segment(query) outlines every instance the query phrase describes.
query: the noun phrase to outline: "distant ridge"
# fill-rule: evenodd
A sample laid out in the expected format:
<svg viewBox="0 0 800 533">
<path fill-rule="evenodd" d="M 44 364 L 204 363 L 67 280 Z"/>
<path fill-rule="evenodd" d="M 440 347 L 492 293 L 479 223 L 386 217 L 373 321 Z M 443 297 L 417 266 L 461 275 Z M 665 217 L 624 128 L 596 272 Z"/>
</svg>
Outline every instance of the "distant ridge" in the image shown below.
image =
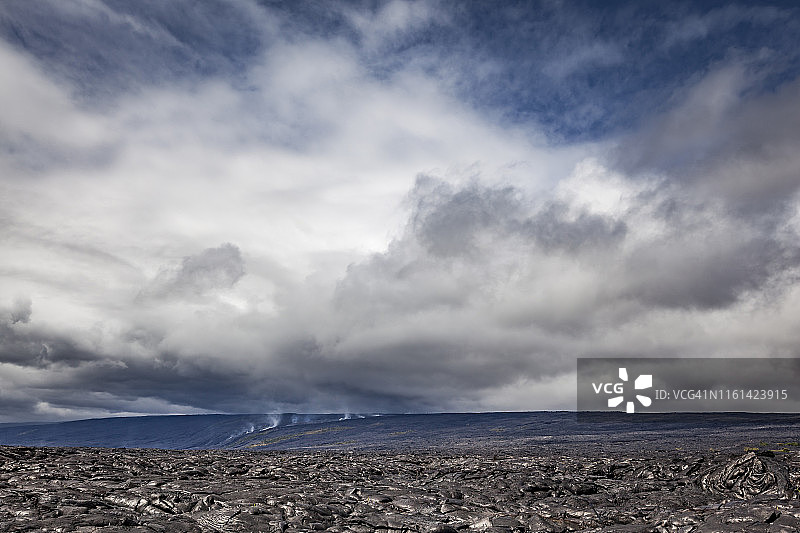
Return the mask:
<svg viewBox="0 0 800 533">
<path fill-rule="evenodd" d="M 54 423 L 0 424 L 0 445 L 126 448 L 279 450 L 304 449 L 329 450 L 395 450 L 434 449 L 459 451 L 474 448 L 537 449 L 544 447 L 552 451 L 599 442 L 606 448 L 647 447 L 716 446 L 773 440 L 794 442 L 800 431 L 800 416 L 792 414 L 716 413 L 680 413 L 631 416 L 623 413 L 591 413 L 591 423 L 578 423 L 575 412 L 541 412 L 408 414 L 402 415 L 350 414 L 295 414 L 181 415 L 108 418 Z"/>
<path fill-rule="evenodd" d="M 196 415 L 172 415 L 104 418 L 62 422 L 0 425 L 0 445 L 129 448 L 194 449 L 214 449 L 225 448 L 242 436 L 281 426 L 294 426 L 335 421 L 367 415 L 339 414 L 307 414 L 284 413 L 280 414 Z"/>
</svg>

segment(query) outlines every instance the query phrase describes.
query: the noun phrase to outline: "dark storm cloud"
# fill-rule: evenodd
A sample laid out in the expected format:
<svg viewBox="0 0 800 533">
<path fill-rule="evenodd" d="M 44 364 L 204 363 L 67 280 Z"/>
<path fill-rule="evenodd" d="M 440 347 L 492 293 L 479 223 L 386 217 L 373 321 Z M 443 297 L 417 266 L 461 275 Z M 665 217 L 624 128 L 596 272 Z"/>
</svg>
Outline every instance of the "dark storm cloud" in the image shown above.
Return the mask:
<svg viewBox="0 0 800 533">
<path fill-rule="evenodd" d="M 412 218 L 414 226 L 412 230 L 433 254 L 445 256 L 465 254 L 475 247 L 476 232 L 484 230 L 495 231 L 503 231 L 507 225 L 508 220 L 519 214 L 520 207 L 512 189 L 487 190 L 476 187 L 455 191 L 446 183 L 422 176 L 417 178 L 415 189 L 411 194 L 411 200 L 414 204 Z"/>
<path fill-rule="evenodd" d="M 9 307 L 0 311 L 0 330 L 0 363 L 8 363 L 21 367 L 43 368 L 54 367 L 76 367 L 87 361 L 93 361 L 103 356 L 95 353 L 91 348 L 81 347 L 78 341 L 67 336 L 39 327 L 32 321 L 33 311 L 33 303 L 29 297 L 17 297 Z"/>
<path fill-rule="evenodd" d="M 82 365 L 73 372 L 49 383 L 51 394 L 45 400 L 57 404 L 60 395 L 68 395 L 68 402 L 82 408 L 107 408 L 108 399 L 102 395 L 112 393 L 120 402 L 133 400 L 137 398 L 157 398 L 168 405 L 190 405 L 198 409 L 225 410 L 235 409 L 239 405 L 246 407 L 257 394 L 253 387 L 254 381 L 243 373 L 237 373 L 235 369 L 195 363 L 190 358 L 182 358 L 167 352 L 146 360 L 130 357 L 117 361 L 100 361 Z M 93 395 L 80 395 L 79 390 L 90 391 Z"/>
<path fill-rule="evenodd" d="M 77 341 L 66 336 L 32 327 L 24 330 L 12 324 L 0 324 L 0 363 L 9 363 L 23 367 L 30 367 L 45 368 L 53 366 L 64 367 L 73 367 L 87 361 L 93 361 L 103 355 L 94 353 L 92 349 L 79 346 Z"/>
<path fill-rule="evenodd" d="M 531 214 L 533 206 L 527 205 L 521 197 L 521 191 L 510 188 L 487 188 L 477 184 L 458 190 L 444 182 L 422 176 L 418 178 L 409 199 L 414 203 L 412 217 L 412 230 L 420 241 L 435 255 L 457 255 L 477 251 L 476 242 L 482 234 L 520 237 L 546 250 L 567 250 L 573 252 L 595 248 L 612 246 L 623 239 L 626 231 L 625 223 L 594 214 L 582 212 L 573 217 L 568 213 L 569 207 L 562 202 L 552 201 Z"/>
<path fill-rule="evenodd" d="M 759 291 L 773 276 L 781 274 L 796 265 L 800 259 L 800 249 L 796 246 L 783 245 L 774 239 L 759 236 L 725 235 L 711 236 L 702 234 L 691 240 L 678 239 L 653 243 L 639 248 L 626 265 L 626 275 L 631 282 L 629 295 L 638 298 L 647 305 L 670 307 L 724 308 L 733 304 L 747 291 Z"/>
<path fill-rule="evenodd" d="M 568 215 L 568 206 L 562 203 L 555 202 L 550 204 L 533 218 L 521 222 L 521 230 L 532 236 L 541 247 L 546 250 L 565 250 L 575 253 L 582 250 L 591 250 L 600 247 L 610 247 L 621 242 L 624 238 L 627 231 L 625 222 L 594 214 L 582 212 L 571 220 Z"/>
<path fill-rule="evenodd" d="M 115 413 L 156 413 L 201 412 L 204 404 L 215 410 L 228 410 L 245 409 L 254 394 L 246 380 L 234 373 L 206 369 L 202 372 L 179 369 L 173 364 L 169 364 L 169 357 L 161 357 L 148 361 L 122 356 L 112 360 L 98 354 L 66 366 L 60 364 L 46 381 L 34 380 L 24 371 L 10 371 L 7 365 L 4 371 L 11 376 L 18 376 L 16 387 L 4 387 L 15 394 L 0 394 L 0 405 L 4 420 L 27 419 L 48 419 L 81 416 L 98 416 Z"/>
</svg>

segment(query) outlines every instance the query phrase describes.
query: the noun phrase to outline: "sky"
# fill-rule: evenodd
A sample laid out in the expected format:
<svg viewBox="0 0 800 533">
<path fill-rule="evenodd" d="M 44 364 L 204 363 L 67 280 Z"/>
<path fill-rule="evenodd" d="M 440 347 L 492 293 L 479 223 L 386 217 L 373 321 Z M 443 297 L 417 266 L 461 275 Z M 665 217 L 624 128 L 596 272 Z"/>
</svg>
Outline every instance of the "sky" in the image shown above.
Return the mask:
<svg viewBox="0 0 800 533">
<path fill-rule="evenodd" d="M 508 411 L 575 408 L 575 361 L 580 357 L 800 357 L 800 8 L 793 2 L 328 1 L 186 0 L 8 0 L 0 9 L 0 422 L 172 413 Z"/>
</svg>

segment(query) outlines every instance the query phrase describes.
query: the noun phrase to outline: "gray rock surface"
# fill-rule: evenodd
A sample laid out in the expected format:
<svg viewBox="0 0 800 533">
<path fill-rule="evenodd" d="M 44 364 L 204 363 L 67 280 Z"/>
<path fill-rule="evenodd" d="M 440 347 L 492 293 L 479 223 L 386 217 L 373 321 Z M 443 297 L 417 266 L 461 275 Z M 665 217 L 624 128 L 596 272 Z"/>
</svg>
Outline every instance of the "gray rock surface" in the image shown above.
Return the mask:
<svg viewBox="0 0 800 533">
<path fill-rule="evenodd" d="M 0 531 L 105 532 L 290 532 L 294 531 L 483 533 L 488 532 L 726 532 L 733 531 L 800 532 L 800 454 L 797 449 L 701 451 L 672 450 L 643 454 L 605 454 L 599 450 L 576 450 L 574 454 L 482 451 L 458 453 L 430 452 L 387 452 L 297 451 L 290 452 L 212 451 L 178 451 L 131 449 L 0 447 Z"/>
</svg>

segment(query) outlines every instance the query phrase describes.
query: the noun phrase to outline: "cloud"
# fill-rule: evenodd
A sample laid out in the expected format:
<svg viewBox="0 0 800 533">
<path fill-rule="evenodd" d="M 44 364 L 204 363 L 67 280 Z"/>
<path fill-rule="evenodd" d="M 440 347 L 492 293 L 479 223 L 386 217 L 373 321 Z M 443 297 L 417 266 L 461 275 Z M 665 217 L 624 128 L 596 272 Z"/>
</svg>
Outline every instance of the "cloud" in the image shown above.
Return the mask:
<svg viewBox="0 0 800 533">
<path fill-rule="evenodd" d="M 800 83 L 796 80 L 789 81 L 774 92 L 759 93 L 753 90 L 760 80 L 758 75 L 738 63 L 719 68 L 691 87 L 682 101 L 667 112 L 652 119 L 642 130 L 622 144 L 619 150 L 620 165 L 627 173 L 662 173 L 669 176 L 671 182 L 685 182 L 693 193 L 706 198 L 721 198 L 738 210 L 768 212 L 794 195 L 800 183 L 792 169 L 797 168 L 797 154 L 791 149 L 798 141 L 796 128 L 791 127 L 797 120 L 796 105 L 800 97 Z"/>
<path fill-rule="evenodd" d="M 627 266 L 629 278 L 635 280 L 630 294 L 635 295 L 644 302 L 669 307 L 723 308 L 735 303 L 747 291 L 758 291 L 770 278 L 796 262 L 798 249 L 786 250 L 775 240 L 757 236 L 745 237 L 729 233 L 729 227 L 718 233 L 695 233 L 691 240 L 670 240 L 640 249 Z"/>
<path fill-rule="evenodd" d="M 11 324 L 23 323 L 24 324 L 29 322 L 32 314 L 32 302 L 30 298 L 18 297 L 14 301 L 9 311 L 10 321 Z"/>
<path fill-rule="evenodd" d="M 597 214 L 585 212 L 569 213 L 569 206 L 557 200 L 548 201 L 533 214 L 531 205 L 522 198 L 524 192 L 513 187 L 487 188 L 478 183 L 457 190 L 445 182 L 424 176 L 418 177 L 410 197 L 415 203 L 411 218 L 414 232 L 419 240 L 432 254 L 445 256 L 463 254 L 473 251 L 478 252 L 477 241 L 487 239 L 481 232 L 509 238 L 514 235 L 529 240 L 544 250 L 588 250 L 601 246 L 611 246 L 625 236 L 626 229 L 625 224 Z"/>
<path fill-rule="evenodd" d="M 573 375 L 575 356 L 797 356 L 800 208 L 796 170 L 797 51 L 758 24 L 731 25 L 704 8 L 643 8 L 634 3 L 613 10 L 544 3 L 537 9 L 511 4 L 457 8 L 433 2 L 381 2 L 377 4 L 216 2 L 198 5 L 93 1 L 78 3 L 11 3 L 0 6 L 0 63 L 16 76 L 0 77 L 0 90 L 14 105 L 0 108 L 0 294 L 6 295 L 0 317 L 0 408 L 5 420 L 65 418 L 121 413 L 303 411 L 407 411 L 571 408 L 574 404 Z M 666 29 L 699 18 L 706 28 L 666 45 Z M 778 8 L 776 19 L 792 24 L 792 9 Z"/>
<path fill-rule="evenodd" d="M 90 0 L 73 3 L 46 0 L 39 2 L 0 6 L 0 34 L 6 42 L 37 57 L 46 57 L 53 77 L 74 87 L 73 97 L 84 103 L 110 105 L 121 96 L 145 86 L 167 84 L 178 78 L 196 81 L 208 76 L 234 75 L 242 70 L 247 61 L 261 51 L 262 31 L 267 34 L 276 24 L 251 2 L 210 1 L 201 9 L 186 1 L 172 2 L 168 5 L 149 1 L 132 4 L 113 0 Z"/>
<path fill-rule="evenodd" d="M 544 73 L 557 79 L 562 80 L 570 75 L 590 68 L 607 67 L 619 64 L 624 60 L 624 55 L 616 44 L 594 42 L 586 46 L 571 50 L 568 56 L 556 58 L 542 68 Z"/>
<path fill-rule="evenodd" d="M 163 281 L 158 299 L 125 318 L 123 334 L 99 337 L 94 345 L 78 345 L 40 329 L 5 340 L 6 364 L 38 369 L 45 391 L 39 386 L 36 398 L 48 406 L 41 415 L 68 404 L 75 413 L 88 413 L 87 400 L 71 391 L 90 390 L 92 409 L 129 409 L 134 398 L 150 398 L 164 409 L 225 410 L 442 410 L 540 407 L 569 408 L 574 388 L 550 386 L 569 379 L 576 355 L 777 355 L 798 349 L 789 332 L 796 326 L 796 261 L 777 237 L 702 205 L 679 203 L 655 182 L 646 188 L 587 161 L 547 202 L 511 186 L 488 185 L 474 178 L 457 185 L 431 176 L 420 176 L 406 200 L 411 207 L 406 228 L 385 250 L 351 265 L 333 290 L 324 282 L 288 286 L 277 312 L 267 313 L 229 303 L 250 273 L 237 278 L 242 262 L 239 250 L 229 244 L 190 256 L 155 279 Z M 574 196 L 571 181 L 617 191 L 612 196 L 628 199 L 614 204 Z M 218 291 L 212 299 L 194 299 L 206 290 Z M 668 218 L 661 204 L 672 200 Z"/>
<path fill-rule="evenodd" d="M 350 9 L 345 12 L 353 27 L 358 31 L 367 52 L 372 54 L 378 52 L 383 48 L 391 48 L 414 43 L 414 35 L 432 27 L 440 27 L 451 22 L 449 14 L 438 3 L 425 0 L 408 1 L 400 0 L 392 0 L 378 5 L 376 10 Z"/>
<path fill-rule="evenodd" d="M 209 248 L 196 255 L 183 258 L 180 266 L 160 270 L 156 277 L 148 287 L 144 289 L 143 294 L 149 296 L 159 298 L 200 296 L 214 289 L 229 289 L 246 273 L 240 249 L 228 242 L 216 248 Z"/>
<path fill-rule="evenodd" d="M 666 24 L 664 44 L 667 48 L 678 46 L 685 46 L 692 41 L 704 39 L 716 32 L 724 32 L 733 30 L 737 25 L 768 26 L 779 20 L 781 13 L 778 8 L 771 6 L 746 7 L 734 5 L 729 5 L 719 8 L 713 8 L 702 14 L 689 14 L 676 21 Z"/>
<path fill-rule="evenodd" d="M 447 399 L 466 402 L 472 390 L 486 394 L 511 382 L 512 375 L 532 381 L 555 378 L 568 369 L 569 354 L 593 355 L 650 353 L 654 349 L 635 330 L 641 328 L 659 341 L 662 350 L 673 355 L 687 352 L 681 339 L 672 337 L 676 327 L 688 327 L 708 309 L 733 310 L 749 306 L 750 298 L 771 283 L 790 283 L 797 263 L 796 248 L 783 249 L 776 238 L 760 237 L 751 226 L 730 234 L 741 221 L 717 216 L 713 209 L 694 213 L 691 204 L 675 207 L 684 214 L 665 223 L 662 213 L 641 202 L 663 192 L 640 193 L 631 206 L 613 216 L 594 213 L 589 205 L 546 202 L 540 205 L 513 189 L 487 187 L 474 183 L 459 189 L 423 176 L 411 196 L 415 201 L 406 235 L 391 244 L 388 251 L 349 269 L 336 294 L 336 316 L 350 318 L 337 329 L 333 349 L 348 361 L 354 357 L 389 375 L 413 376 L 424 381 L 437 373 L 437 364 L 466 369 L 463 373 L 451 370 L 452 389 L 446 379 L 439 387 Z M 723 355 L 729 342 L 723 336 L 706 338 L 704 349 Z M 703 218 L 705 237 L 696 232 L 694 217 Z M 595 176 L 609 188 L 615 182 Z M 665 327 L 664 316 L 672 316 L 673 324 Z M 752 231 L 750 240 L 742 240 L 744 230 Z"/>
<path fill-rule="evenodd" d="M 15 103 L 0 110 L 0 168 L 9 175 L 17 175 L 21 170 L 35 171 L 74 161 L 103 160 L 102 150 L 108 146 L 103 136 L 105 123 L 102 117 L 92 113 L 82 113 L 58 85 L 48 78 L 42 68 L 29 58 L 16 53 L 0 40 L 0 99 Z M 59 127 L 52 127 L 55 122 Z"/>
</svg>

